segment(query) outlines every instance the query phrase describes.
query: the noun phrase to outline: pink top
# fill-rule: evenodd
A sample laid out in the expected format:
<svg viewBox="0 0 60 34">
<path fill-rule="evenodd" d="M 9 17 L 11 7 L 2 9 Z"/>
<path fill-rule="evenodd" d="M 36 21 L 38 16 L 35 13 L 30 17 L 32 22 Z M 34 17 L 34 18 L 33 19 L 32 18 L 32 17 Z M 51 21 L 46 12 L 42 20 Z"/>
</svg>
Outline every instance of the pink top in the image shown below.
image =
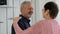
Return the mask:
<svg viewBox="0 0 60 34">
<path fill-rule="evenodd" d="M 16 34 L 60 34 L 60 27 L 57 22 L 58 21 L 51 19 L 53 20 L 43 20 L 36 23 L 36 24 L 25 30 L 24 31 L 22 30 L 21 29 L 16 22 L 15 24 L 14 22 L 14 26 L 13 24 Z"/>
</svg>

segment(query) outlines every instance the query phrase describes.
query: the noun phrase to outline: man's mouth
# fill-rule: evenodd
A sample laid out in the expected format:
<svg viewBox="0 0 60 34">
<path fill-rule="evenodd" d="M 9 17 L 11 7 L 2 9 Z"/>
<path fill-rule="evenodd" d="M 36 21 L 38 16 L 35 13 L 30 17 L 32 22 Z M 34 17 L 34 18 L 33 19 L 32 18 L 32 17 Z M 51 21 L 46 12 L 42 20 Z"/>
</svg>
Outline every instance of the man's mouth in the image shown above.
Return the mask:
<svg viewBox="0 0 60 34">
<path fill-rule="evenodd" d="M 33 13 L 34 12 L 30 12 L 28 13 L 32 15 Z"/>
</svg>

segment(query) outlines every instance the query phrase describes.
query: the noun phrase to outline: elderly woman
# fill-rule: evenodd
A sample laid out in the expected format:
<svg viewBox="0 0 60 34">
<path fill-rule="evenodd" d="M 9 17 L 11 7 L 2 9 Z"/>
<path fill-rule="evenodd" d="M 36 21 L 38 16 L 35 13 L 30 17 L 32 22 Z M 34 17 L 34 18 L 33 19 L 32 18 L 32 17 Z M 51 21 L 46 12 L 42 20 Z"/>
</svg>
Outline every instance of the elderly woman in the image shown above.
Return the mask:
<svg viewBox="0 0 60 34">
<path fill-rule="evenodd" d="M 58 13 L 58 8 L 56 3 L 52 2 L 49 2 L 44 5 L 43 13 L 43 17 L 46 19 L 38 22 L 34 25 L 27 29 L 23 31 L 18 25 L 19 24 L 17 24 L 20 18 L 18 16 L 15 20 L 14 18 L 14 26 L 13 24 L 16 34 L 60 34 L 60 26 L 59 26 L 57 21 L 55 19 Z"/>
</svg>

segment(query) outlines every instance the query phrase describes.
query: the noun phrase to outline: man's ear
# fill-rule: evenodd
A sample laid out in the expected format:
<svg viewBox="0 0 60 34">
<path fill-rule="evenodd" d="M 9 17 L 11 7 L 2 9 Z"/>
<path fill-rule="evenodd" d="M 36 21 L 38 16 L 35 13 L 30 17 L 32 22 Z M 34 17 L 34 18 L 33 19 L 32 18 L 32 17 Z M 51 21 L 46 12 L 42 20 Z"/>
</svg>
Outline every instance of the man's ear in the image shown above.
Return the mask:
<svg viewBox="0 0 60 34">
<path fill-rule="evenodd" d="M 21 13 L 22 11 L 22 6 L 20 9 Z"/>
</svg>

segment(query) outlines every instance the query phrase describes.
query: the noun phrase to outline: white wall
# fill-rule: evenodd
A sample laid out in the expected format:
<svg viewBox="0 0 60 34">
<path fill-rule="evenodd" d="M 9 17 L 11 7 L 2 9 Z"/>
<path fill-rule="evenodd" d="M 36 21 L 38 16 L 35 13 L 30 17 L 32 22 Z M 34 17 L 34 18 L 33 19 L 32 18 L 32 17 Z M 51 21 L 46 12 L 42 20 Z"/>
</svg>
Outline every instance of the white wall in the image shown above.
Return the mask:
<svg viewBox="0 0 60 34">
<path fill-rule="evenodd" d="M 57 20 L 60 26 L 60 0 L 56 0 L 53 2 L 56 2 L 58 6 L 59 10 L 58 16 L 57 16 L 56 20 Z"/>
</svg>

